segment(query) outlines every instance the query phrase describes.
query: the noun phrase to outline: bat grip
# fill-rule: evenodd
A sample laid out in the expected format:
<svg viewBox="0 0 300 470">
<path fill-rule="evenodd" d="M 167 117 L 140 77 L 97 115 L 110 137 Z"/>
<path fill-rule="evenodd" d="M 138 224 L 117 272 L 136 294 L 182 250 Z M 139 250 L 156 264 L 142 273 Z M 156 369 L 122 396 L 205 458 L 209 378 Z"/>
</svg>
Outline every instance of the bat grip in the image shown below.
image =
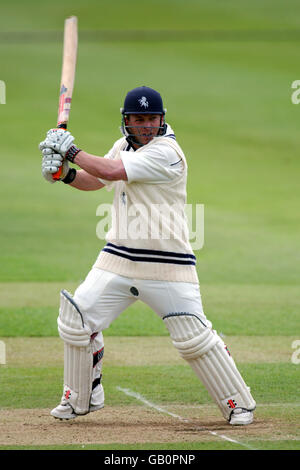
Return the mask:
<svg viewBox="0 0 300 470">
<path fill-rule="evenodd" d="M 59 180 L 62 173 L 62 166 L 61 166 L 56 173 L 52 174 L 52 179 L 56 181 Z M 65 129 L 65 130 L 67 129 L 67 125 L 66 123 L 62 123 L 57 125 L 57 128 Z"/>
</svg>

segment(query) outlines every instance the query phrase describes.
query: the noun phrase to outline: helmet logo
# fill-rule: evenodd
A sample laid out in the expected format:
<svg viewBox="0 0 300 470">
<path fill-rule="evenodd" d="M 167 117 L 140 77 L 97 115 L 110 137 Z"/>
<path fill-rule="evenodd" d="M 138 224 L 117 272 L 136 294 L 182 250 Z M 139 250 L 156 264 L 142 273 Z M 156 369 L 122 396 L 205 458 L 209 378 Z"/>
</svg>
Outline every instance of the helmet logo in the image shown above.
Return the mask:
<svg viewBox="0 0 300 470">
<path fill-rule="evenodd" d="M 138 100 L 141 106 L 145 108 L 148 108 L 149 104 L 146 97 L 144 96 L 143 96 Z"/>
</svg>

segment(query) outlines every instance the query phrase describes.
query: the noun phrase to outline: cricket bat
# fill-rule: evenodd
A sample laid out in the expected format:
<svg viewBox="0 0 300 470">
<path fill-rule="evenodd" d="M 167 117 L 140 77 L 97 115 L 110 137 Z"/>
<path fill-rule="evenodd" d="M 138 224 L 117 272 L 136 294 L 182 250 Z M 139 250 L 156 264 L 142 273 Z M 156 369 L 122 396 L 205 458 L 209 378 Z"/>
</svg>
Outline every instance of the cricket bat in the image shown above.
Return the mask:
<svg viewBox="0 0 300 470">
<path fill-rule="evenodd" d="M 78 35 L 77 16 L 72 16 L 65 19 L 64 30 L 64 36 L 63 55 L 61 79 L 60 86 L 59 101 L 57 125 L 58 128 L 68 129 L 67 128 L 71 106 L 71 103 L 75 79 L 76 62 L 77 58 Z M 59 179 L 62 171 L 62 167 L 56 173 L 52 175 L 53 179 L 55 180 Z"/>
</svg>

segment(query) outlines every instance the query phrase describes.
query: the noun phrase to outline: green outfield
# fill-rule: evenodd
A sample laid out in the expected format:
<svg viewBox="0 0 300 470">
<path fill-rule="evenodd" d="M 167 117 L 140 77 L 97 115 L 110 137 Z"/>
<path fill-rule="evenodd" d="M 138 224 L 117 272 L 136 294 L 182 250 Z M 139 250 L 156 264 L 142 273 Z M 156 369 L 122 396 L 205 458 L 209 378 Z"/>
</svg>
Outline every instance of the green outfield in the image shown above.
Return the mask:
<svg viewBox="0 0 300 470">
<path fill-rule="evenodd" d="M 300 449 L 299 355 L 295 345 L 300 336 L 299 175 L 300 171 L 299 142 L 300 107 L 291 102 L 293 80 L 300 80 L 299 47 L 300 5 L 294 0 L 237 1 L 193 0 L 140 1 L 122 2 L 85 1 L 45 2 L 13 0 L 0 7 L 0 80 L 6 84 L 6 105 L 0 104 L 1 139 L 0 324 L 0 345 L 5 346 L 5 364 L 0 364 L 0 449 L 188 449 L 193 450 Z M 204 204 L 204 247 L 195 252 L 205 312 L 230 349 L 257 402 L 256 422 L 247 428 L 229 428 L 192 371 L 173 348 L 163 323 L 148 307 L 138 302 L 121 315 L 104 333 L 106 342 L 103 381 L 106 394 L 106 408 L 69 423 L 60 423 L 49 417 L 49 410 L 56 405 L 61 393 L 63 368 L 63 345 L 57 334 L 56 322 L 60 289 L 65 288 L 72 292 L 85 277 L 105 242 L 96 237 L 98 204 L 112 202 L 112 194 L 104 190 L 85 194 L 59 183 L 51 185 L 42 178 L 38 145 L 47 130 L 56 124 L 58 93 L 60 79 L 63 21 L 68 15 L 77 15 L 79 23 L 79 49 L 70 125 L 76 144 L 91 153 L 104 155 L 120 135 L 120 111 L 126 91 L 145 84 L 161 91 L 167 111 L 167 121 L 172 125 L 189 163 L 188 204 Z"/>
</svg>

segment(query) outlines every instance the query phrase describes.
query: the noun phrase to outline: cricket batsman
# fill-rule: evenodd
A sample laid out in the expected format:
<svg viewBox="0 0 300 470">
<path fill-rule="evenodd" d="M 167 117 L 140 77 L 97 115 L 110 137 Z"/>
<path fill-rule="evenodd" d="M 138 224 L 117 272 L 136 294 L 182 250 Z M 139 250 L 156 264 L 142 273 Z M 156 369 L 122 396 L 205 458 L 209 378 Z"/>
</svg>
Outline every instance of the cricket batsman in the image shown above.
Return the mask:
<svg viewBox="0 0 300 470">
<path fill-rule="evenodd" d="M 52 176 L 62 169 L 60 179 L 64 184 L 83 191 L 104 189 L 114 190 L 112 226 L 106 236 L 106 243 L 84 281 L 78 287 L 73 296 L 65 290 L 61 291 L 59 315 L 57 321 L 59 334 L 64 343 L 64 378 L 63 393 L 60 403 L 51 411 L 51 415 L 64 421 L 101 409 L 104 405 L 104 392 L 102 382 L 102 365 L 104 350 L 103 331 L 126 309 L 137 300 L 144 302 L 162 319 L 178 352 L 190 365 L 220 410 L 224 418 L 232 425 L 247 425 L 253 422 L 253 414 L 256 404 L 222 339 L 212 327 L 203 310 L 196 267 L 196 259 L 189 241 L 189 234 L 184 210 L 186 201 L 187 161 L 171 127 L 165 120 L 165 112 L 161 95 L 150 87 L 142 86 L 127 92 L 122 110 L 122 136 L 104 157 L 92 155 L 77 147 L 70 132 L 59 128 L 49 130 L 44 141 L 39 146 L 42 153 L 42 173 L 47 182 L 56 183 Z M 143 236 L 138 236 L 136 231 L 127 229 L 137 213 L 143 229 Z M 80 169 L 69 167 L 70 162 L 76 164 Z M 168 211 L 161 211 L 161 207 L 170 208 L 168 217 Z"/>
</svg>

